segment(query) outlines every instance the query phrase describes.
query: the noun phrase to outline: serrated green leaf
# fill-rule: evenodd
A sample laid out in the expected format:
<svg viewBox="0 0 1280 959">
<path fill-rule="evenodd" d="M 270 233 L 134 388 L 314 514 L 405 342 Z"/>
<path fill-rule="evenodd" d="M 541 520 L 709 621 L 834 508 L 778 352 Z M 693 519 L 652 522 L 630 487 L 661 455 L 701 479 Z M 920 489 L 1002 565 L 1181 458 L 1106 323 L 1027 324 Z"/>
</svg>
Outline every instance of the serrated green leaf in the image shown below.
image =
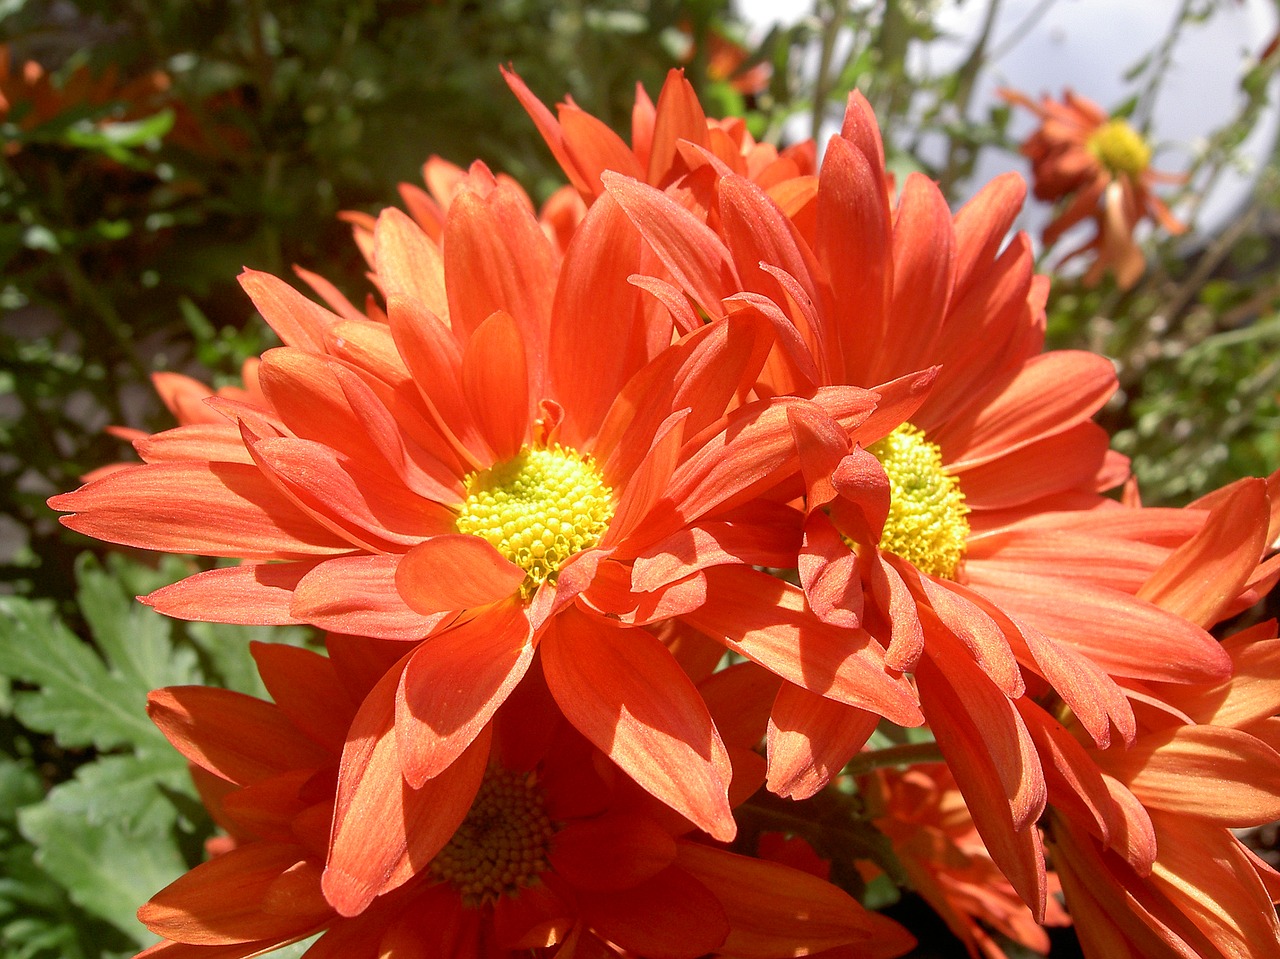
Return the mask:
<svg viewBox="0 0 1280 959">
<path fill-rule="evenodd" d="M 100 657 L 56 619 L 49 604 L 12 597 L 0 597 L 0 671 L 15 679 L 38 686 L 37 690 L 14 693 L 14 713 L 22 723 L 34 730 L 53 734 L 62 746 L 72 748 L 91 746 L 107 750 L 131 743 L 141 748 L 168 748 L 164 738 L 145 716 L 145 700 L 148 689 L 129 682 L 118 673 L 111 672 Z"/>
<path fill-rule="evenodd" d="M 115 672 L 131 685 L 148 690 L 163 686 L 195 683 L 201 680 L 195 655 L 188 649 L 174 648 L 171 621 L 135 601 L 135 588 L 140 585 L 146 592 L 173 581 L 167 570 L 156 573 L 147 584 L 129 583 L 125 562 L 112 556 L 105 571 L 91 553 L 83 553 L 77 560 L 78 602 L 98 647 Z"/>
<path fill-rule="evenodd" d="M 282 627 L 246 626 L 212 623 L 192 622 L 185 626 L 187 637 L 200 651 L 202 660 L 210 677 L 226 688 L 258 697 L 266 697 L 267 693 L 258 674 L 256 664 L 249 650 L 251 641 L 282 643 L 304 647 L 313 631 L 305 627 Z"/>
<path fill-rule="evenodd" d="M 54 788 L 43 803 L 24 808 L 18 815 L 21 834 L 36 847 L 35 863 L 65 887 L 72 903 L 113 925 L 142 946 L 156 940 L 135 918 L 136 907 L 187 869 L 187 864 L 178 847 L 176 831 L 184 825 L 170 793 L 187 794 L 191 789 L 182 760 L 174 754 L 148 757 L 111 756 L 80 768 L 75 778 Z"/>
</svg>

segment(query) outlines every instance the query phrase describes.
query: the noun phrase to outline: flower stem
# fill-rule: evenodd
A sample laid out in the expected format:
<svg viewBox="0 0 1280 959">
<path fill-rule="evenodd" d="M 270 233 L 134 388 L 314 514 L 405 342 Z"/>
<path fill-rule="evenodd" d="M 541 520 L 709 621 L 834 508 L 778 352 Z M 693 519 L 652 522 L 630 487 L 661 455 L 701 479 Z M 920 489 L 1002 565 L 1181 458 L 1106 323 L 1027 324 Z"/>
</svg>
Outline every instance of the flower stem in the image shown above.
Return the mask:
<svg viewBox="0 0 1280 959">
<path fill-rule="evenodd" d="M 944 760 L 938 744 L 934 741 L 927 742 L 910 743 L 858 754 L 844 767 L 843 774 L 852 776 L 861 775 L 880 768 L 938 762 Z"/>
</svg>

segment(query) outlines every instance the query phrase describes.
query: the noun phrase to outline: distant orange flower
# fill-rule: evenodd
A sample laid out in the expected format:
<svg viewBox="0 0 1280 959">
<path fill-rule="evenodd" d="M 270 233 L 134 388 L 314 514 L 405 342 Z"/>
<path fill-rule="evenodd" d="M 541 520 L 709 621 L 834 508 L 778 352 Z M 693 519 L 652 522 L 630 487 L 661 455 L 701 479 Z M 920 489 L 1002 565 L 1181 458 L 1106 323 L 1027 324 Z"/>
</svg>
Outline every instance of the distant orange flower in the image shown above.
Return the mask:
<svg viewBox="0 0 1280 959">
<path fill-rule="evenodd" d="M 329 658 L 287 646 L 254 646 L 260 669 L 276 705 L 218 689 L 179 687 L 155 692 L 148 708 L 154 720 L 197 771 L 215 816 L 234 836 L 229 848 L 172 883 L 138 911 L 142 921 L 165 940 L 139 956 L 236 959 L 319 933 L 311 957 L 501 957 L 566 955 L 639 955 L 689 959 L 717 950 L 758 959 L 806 954 L 853 941 L 867 958 L 888 959 L 911 948 L 910 937 L 833 886 L 795 869 L 726 852 L 688 838 L 688 828 L 646 797 L 635 798 L 615 772 L 557 717 L 544 689 L 530 688 L 503 708 L 458 764 L 426 786 L 345 794 L 336 775 L 346 729 L 367 691 L 367 670 L 347 668 L 370 654 L 335 637 Z M 364 819 L 358 842 L 325 851 L 329 820 Z M 388 736 L 371 743 L 369 761 L 394 763 L 395 743 Z"/>
<path fill-rule="evenodd" d="M 1006 954 L 989 930 L 995 931 L 1038 953 L 1049 953 L 1048 934 L 992 860 L 975 827 L 965 801 L 945 765 L 921 765 L 902 772 L 883 770 L 861 778 L 859 792 L 867 805 L 867 814 L 893 844 L 894 852 L 910 880 L 912 888 L 933 907 L 974 959 L 1006 959 Z M 1045 925 L 1068 925 L 1071 920 L 1052 896 L 1047 901 Z M 1050 892 L 1056 891 L 1056 876 L 1050 873 Z"/>
<path fill-rule="evenodd" d="M 96 76 L 87 66 L 80 66 L 59 84 L 38 62 L 29 60 L 16 67 L 12 60 L 11 47 L 0 43 L 0 117 L 16 124 L 23 130 L 33 130 L 74 107 L 119 105 L 119 111 L 104 122 L 115 122 L 137 118 L 154 112 L 163 106 L 170 83 L 168 75 L 158 70 L 122 84 L 115 63 Z M 4 148 L 7 155 L 20 150 L 20 142 L 8 141 Z"/>
<path fill-rule="evenodd" d="M 1037 104 L 1021 92 L 1005 89 L 1000 94 L 1011 103 L 1030 109 L 1041 118 L 1041 126 L 1023 143 L 1020 151 L 1032 161 L 1034 195 L 1046 201 L 1070 200 L 1066 208 L 1044 229 L 1043 240 L 1050 247 L 1072 226 L 1092 218 L 1097 227 L 1095 237 L 1067 255 L 1067 259 L 1090 252 L 1097 253 L 1085 277 L 1086 284 L 1095 285 L 1107 269 L 1113 271 L 1122 290 L 1132 287 L 1145 269 L 1145 257 L 1133 237 L 1135 226 L 1148 216 L 1171 234 L 1181 234 L 1186 228 L 1152 190 L 1156 183 L 1181 182 L 1180 176 L 1160 173 L 1150 168 L 1151 146 L 1121 117 L 1109 117 L 1096 103 L 1067 90 L 1061 103 L 1046 96 Z"/>
<path fill-rule="evenodd" d="M 767 89 L 772 73 L 771 64 L 766 61 L 758 62 L 743 70 L 743 66 L 751 56 L 748 50 L 711 24 L 704 32 L 706 67 L 707 77 L 713 81 L 726 82 L 734 89 L 745 96 L 757 96 Z M 681 25 L 681 29 L 691 40 L 690 48 L 684 59 L 686 63 L 694 59 L 698 52 L 692 44 L 696 42 L 691 25 L 686 23 Z"/>
</svg>

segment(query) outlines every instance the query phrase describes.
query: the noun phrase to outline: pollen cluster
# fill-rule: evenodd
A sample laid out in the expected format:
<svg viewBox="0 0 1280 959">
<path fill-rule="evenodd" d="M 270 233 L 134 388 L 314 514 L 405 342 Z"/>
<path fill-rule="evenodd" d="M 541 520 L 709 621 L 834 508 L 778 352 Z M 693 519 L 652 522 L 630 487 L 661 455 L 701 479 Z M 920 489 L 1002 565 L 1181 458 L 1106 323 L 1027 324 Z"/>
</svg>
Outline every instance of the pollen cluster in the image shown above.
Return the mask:
<svg viewBox="0 0 1280 959">
<path fill-rule="evenodd" d="M 466 495 L 455 524 L 459 532 L 480 536 L 528 574 L 522 590 L 528 597 L 544 581 L 553 581 L 562 564 L 573 554 L 596 545 L 606 530 L 614 512 L 611 494 L 592 458 L 556 444 L 546 448 L 524 447 L 516 457 L 466 477 Z"/>
<path fill-rule="evenodd" d="M 939 446 L 928 441 L 920 430 L 909 424 L 904 424 L 868 449 L 878 459 L 888 478 L 891 491 L 891 503 L 879 547 L 908 561 L 921 571 L 941 578 L 952 579 L 964 557 L 969 528 L 965 498 L 956 479 L 945 471 Z"/>
<path fill-rule="evenodd" d="M 468 814 L 450 841 L 430 863 L 429 872 L 437 880 L 450 883 L 470 906 L 492 902 L 505 895 L 513 895 L 533 882 L 539 874 L 547 869 L 550 843 L 555 830 L 545 810 L 545 797 L 533 774 L 492 768 L 486 775 Z"/>
<path fill-rule="evenodd" d="M 1087 140 L 1087 148 L 1106 168 L 1115 173 L 1137 176 L 1147 169 L 1151 156 L 1151 149 L 1140 134 L 1123 119 L 1116 118 L 1109 121 L 1098 128 Z"/>
</svg>

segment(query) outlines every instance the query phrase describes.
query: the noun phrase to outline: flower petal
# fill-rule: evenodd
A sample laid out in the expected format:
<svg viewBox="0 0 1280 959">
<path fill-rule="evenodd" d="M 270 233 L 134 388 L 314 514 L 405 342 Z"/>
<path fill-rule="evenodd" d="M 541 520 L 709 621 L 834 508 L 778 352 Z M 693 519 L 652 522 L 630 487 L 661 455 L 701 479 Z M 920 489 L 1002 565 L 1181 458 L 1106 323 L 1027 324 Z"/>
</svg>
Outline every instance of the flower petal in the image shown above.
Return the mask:
<svg viewBox="0 0 1280 959">
<path fill-rule="evenodd" d="M 269 939 L 284 939 L 310 931 L 332 916 L 329 906 L 318 894 L 304 848 L 292 845 L 261 841 L 231 850 L 195 867 L 157 894 L 139 910 L 139 918 L 152 931 L 168 939 L 189 944 L 213 946 Z M 292 883 L 295 892 L 290 913 L 267 908 L 273 887 L 295 866 L 307 871 L 312 884 L 309 890 L 306 883 Z"/>
<path fill-rule="evenodd" d="M 396 571 L 403 556 L 395 554 L 376 554 L 333 558 L 319 564 L 302 578 L 294 590 L 291 612 L 297 619 L 327 630 L 356 635 L 395 640 L 419 640 L 425 638 L 448 614 L 442 613 L 424 615 L 410 608 L 396 588 Z"/>
<path fill-rule="evenodd" d="M 413 789 L 446 770 L 471 743 L 525 673 L 534 655 L 529 623 L 519 602 L 511 600 L 486 609 L 466 622 L 433 635 L 412 654 L 403 673 L 396 696 L 396 741 L 405 778 Z"/>
<path fill-rule="evenodd" d="M 314 561 L 278 563 L 247 564 L 204 571 L 139 598 L 147 605 L 166 615 L 182 619 L 248 625 L 287 625 L 305 622 L 292 614 L 291 605 L 297 585 L 317 565 Z"/>
<path fill-rule="evenodd" d="M 582 919 L 597 933 L 631 953 L 657 959 L 692 959 L 714 951 L 725 941 L 729 926 L 724 910 L 713 893 L 682 869 L 670 867 L 642 884 L 617 892 L 576 891 Z"/>
<path fill-rule="evenodd" d="M 257 559 L 288 559 L 344 552 L 352 546 L 297 508 L 255 466 L 227 463 L 172 462 L 137 466 L 115 471 L 73 492 L 52 497 L 48 503 L 53 509 L 73 512 L 59 519 L 69 528 L 109 542 L 170 552 Z"/>
<path fill-rule="evenodd" d="M 676 856 L 676 842 L 656 821 L 635 813 L 607 813 L 602 816 L 572 822 L 557 832 L 552 841 L 549 859 L 556 873 L 577 888 L 597 890 L 623 890 L 645 881 L 672 865 Z"/>
<path fill-rule="evenodd" d="M 480 734 L 459 760 L 420 789 L 411 789 L 403 777 L 394 735 L 396 694 L 402 667 L 388 672 L 362 705 L 353 722 L 342 756 L 328 857 L 322 879 L 323 894 L 341 916 L 358 916 L 377 896 L 400 885 L 427 866 L 462 823 L 481 782 L 488 759 L 490 734 Z"/>
<path fill-rule="evenodd" d="M 743 856 L 696 843 L 680 841 L 677 863 L 716 895 L 729 919 L 730 933 L 721 948 L 724 954 L 747 959 L 765 959 L 785 955 L 808 955 L 845 944 L 874 940 L 876 955 L 898 955 L 915 944 L 909 933 L 890 920 L 863 908 L 843 890 L 809 873 L 777 863 Z"/>
<path fill-rule="evenodd" d="M 769 575 L 748 568 L 718 567 L 705 571 L 709 590 L 706 603 L 681 617 L 684 621 L 792 683 L 839 702 L 873 711 L 900 725 L 919 725 L 921 719 L 912 687 L 904 677 L 885 668 L 882 650 L 865 631 L 834 628 L 818 621 L 807 608 L 802 591 Z"/>
<path fill-rule="evenodd" d="M 567 719 L 645 789 L 718 839 L 731 840 L 736 829 L 726 795 L 732 769 L 725 748 L 698 693 L 663 644 L 645 630 L 616 626 L 612 622 L 571 608 L 553 619 L 539 649 L 548 686 Z"/>
<path fill-rule="evenodd" d="M 396 585 L 410 608 L 423 614 L 472 608 L 489 604 L 513 596 L 525 578 L 525 571 L 509 561 L 482 537 L 463 534 L 449 534 L 432 537 L 411 549 L 401 560 L 396 573 Z"/>
<path fill-rule="evenodd" d="M 496 459 L 505 460 L 515 457 L 529 435 L 531 419 L 529 396 L 529 376 L 525 345 L 519 328 L 509 315 L 500 310 L 490 315 L 473 332 L 465 349 L 462 365 L 462 386 L 476 421 Z"/>
<path fill-rule="evenodd" d="M 768 772 L 767 789 L 780 796 L 796 800 L 810 798 L 826 786 L 864 745 L 880 721 L 879 714 L 830 700 L 790 683 L 784 683 L 777 696 L 770 716 L 767 735 Z"/>
<path fill-rule="evenodd" d="M 147 714 L 179 752 L 191 762 L 232 782 L 244 785 L 293 769 L 325 765 L 332 759 L 326 751 L 299 731 L 281 710 L 274 705 L 244 694 L 210 687 L 186 686 L 154 690 L 148 697 Z"/>
</svg>

